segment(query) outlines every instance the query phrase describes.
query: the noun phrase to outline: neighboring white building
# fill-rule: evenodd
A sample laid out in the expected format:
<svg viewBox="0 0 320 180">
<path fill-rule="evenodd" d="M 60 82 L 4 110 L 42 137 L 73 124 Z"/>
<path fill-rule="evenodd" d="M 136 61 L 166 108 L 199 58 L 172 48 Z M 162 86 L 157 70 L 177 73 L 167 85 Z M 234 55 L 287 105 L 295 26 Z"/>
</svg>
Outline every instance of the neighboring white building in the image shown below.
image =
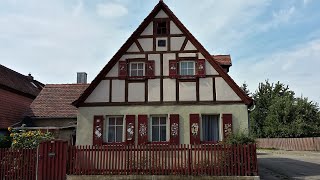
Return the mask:
<svg viewBox="0 0 320 180">
<path fill-rule="evenodd" d="M 252 101 L 239 87 L 227 73 L 229 68 L 228 64 L 219 63 L 219 56 L 211 56 L 208 52 L 186 28 L 171 11 L 164 2 L 160 1 L 152 11 L 97 76 L 81 96 L 73 104 L 78 107 L 77 126 L 77 140 L 76 144 L 80 145 L 124 143 L 131 144 L 161 143 L 184 144 L 214 143 L 221 140 L 232 131 L 248 130 L 248 106 L 252 106 Z M 230 56 L 224 56 L 229 60 L 231 66 Z"/>
</svg>

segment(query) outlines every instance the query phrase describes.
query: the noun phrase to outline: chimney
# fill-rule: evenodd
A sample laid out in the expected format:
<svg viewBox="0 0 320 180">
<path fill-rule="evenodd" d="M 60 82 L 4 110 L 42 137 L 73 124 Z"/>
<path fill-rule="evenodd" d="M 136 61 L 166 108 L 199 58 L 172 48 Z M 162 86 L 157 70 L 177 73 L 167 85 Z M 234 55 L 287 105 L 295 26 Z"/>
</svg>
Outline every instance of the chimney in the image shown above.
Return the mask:
<svg viewBox="0 0 320 180">
<path fill-rule="evenodd" d="M 77 84 L 87 84 L 87 73 L 85 72 L 77 72 Z"/>
<path fill-rule="evenodd" d="M 30 81 L 33 81 L 34 79 L 32 75 L 31 74 L 30 72 L 27 77 Z"/>
</svg>

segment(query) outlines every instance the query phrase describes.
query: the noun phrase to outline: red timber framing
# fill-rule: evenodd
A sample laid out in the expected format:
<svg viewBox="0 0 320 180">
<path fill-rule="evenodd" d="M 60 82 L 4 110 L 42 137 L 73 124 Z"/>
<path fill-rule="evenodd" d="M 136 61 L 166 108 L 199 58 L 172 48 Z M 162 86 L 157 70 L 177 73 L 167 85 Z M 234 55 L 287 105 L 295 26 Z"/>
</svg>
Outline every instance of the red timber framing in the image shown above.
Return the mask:
<svg viewBox="0 0 320 180">
<path fill-rule="evenodd" d="M 164 53 L 182 53 L 191 52 L 195 53 L 200 52 L 204 57 L 213 67 L 241 99 L 241 102 L 247 105 L 251 105 L 253 101 L 247 96 L 233 80 L 213 58 L 209 53 L 199 42 L 188 30 L 173 13 L 163 1 L 159 1 L 159 2 L 150 13 L 133 33 L 123 45 L 119 50 L 111 59 L 108 63 L 100 72 L 92 82 L 90 85 L 79 98 L 72 103 L 77 107 L 82 106 L 86 106 L 85 100 L 92 92 L 99 83 L 104 79 L 106 75 L 111 69 L 126 52 L 130 48 L 131 44 L 135 42 L 145 28 L 153 21 L 155 16 L 157 15 L 160 10 L 163 10 L 169 17 L 167 18 L 175 23 L 177 27 L 181 30 L 183 34 L 186 38 L 188 40 L 195 46 L 197 50 L 187 51 L 171 51 L 169 50 Z M 144 52 L 147 53 L 161 53 L 155 50 L 151 52 Z M 132 54 L 139 54 L 142 52 L 137 52 L 135 53 L 129 53 Z M 186 42 L 182 44 L 185 46 Z M 177 98 L 178 102 L 180 100 Z M 170 44 L 170 42 L 167 43 Z"/>
</svg>

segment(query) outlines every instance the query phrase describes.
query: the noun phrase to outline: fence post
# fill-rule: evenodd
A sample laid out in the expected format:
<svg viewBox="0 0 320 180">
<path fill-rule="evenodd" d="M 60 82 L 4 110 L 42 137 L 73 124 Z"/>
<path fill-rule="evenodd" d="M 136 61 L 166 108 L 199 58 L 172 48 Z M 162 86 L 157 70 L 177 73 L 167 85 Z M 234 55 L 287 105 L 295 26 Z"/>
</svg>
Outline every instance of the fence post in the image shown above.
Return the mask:
<svg viewBox="0 0 320 180">
<path fill-rule="evenodd" d="M 188 175 L 192 175 L 191 171 L 192 173 L 191 169 L 192 161 L 192 145 L 187 145 L 188 151 L 188 157 L 189 155 L 188 160 Z"/>
</svg>

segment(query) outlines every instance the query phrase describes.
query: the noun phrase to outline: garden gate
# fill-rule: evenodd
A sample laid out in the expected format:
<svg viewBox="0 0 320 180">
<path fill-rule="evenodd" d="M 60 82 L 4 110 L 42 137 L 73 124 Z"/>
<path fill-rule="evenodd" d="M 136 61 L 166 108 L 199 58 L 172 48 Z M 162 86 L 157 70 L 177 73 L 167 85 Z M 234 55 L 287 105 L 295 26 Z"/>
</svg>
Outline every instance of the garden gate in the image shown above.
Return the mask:
<svg viewBox="0 0 320 180">
<path fill-rule="evenodd" d="M 51 141 L 43 142 L 39 144 L 38 153 L 38 174 L 37 179 L 40 180 L 64 180 L 66 179 L 66 175 L 67 153 L 68 144 L 66 141 L 56 140 L 55 141 Z"/>
</svg>

